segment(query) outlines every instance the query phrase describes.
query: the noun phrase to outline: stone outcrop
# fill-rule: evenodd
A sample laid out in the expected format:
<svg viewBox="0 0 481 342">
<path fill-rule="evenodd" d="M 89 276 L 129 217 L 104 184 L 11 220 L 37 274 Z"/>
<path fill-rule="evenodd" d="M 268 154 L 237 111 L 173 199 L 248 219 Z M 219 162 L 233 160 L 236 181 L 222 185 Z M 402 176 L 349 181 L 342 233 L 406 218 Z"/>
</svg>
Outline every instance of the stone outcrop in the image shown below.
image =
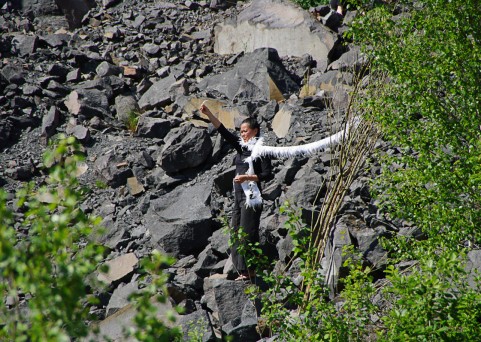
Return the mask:
<svg viewBox="0 0 481 342">
<path fill-rule="evenodd" d="M 276 49 L 281 56 L 301 56 L 305 53 L 310 54 L 317 62 L 317 67 L 321 70 L 326 69 L 329 60 L 335 58 L 337 46 L 340 42 L 334 32 L 322 25 L 305 11 L 286 1 L 259 0 L 249 3 L 244 10 L 239 13 L 236 19 L 227 21 L 216 26 L 214 50 L 220 54 L 232 54 L 242 52 L 251 52 L 259 48 L 268 46 Z"/>
</svg>

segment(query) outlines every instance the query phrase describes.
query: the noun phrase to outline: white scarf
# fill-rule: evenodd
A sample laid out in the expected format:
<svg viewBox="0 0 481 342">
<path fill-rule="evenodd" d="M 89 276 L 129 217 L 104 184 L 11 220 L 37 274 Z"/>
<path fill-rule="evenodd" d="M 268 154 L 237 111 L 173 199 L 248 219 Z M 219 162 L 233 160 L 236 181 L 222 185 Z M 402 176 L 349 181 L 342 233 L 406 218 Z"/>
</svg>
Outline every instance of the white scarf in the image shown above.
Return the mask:
<svg viewBox="0 0 481 342">
<path fill-rule="evenodd" d="M 342 141 L 345 136 L 349 133 L 350 127 L 348 122 L 345 129 L 337 133 L 323 139 L 303 145 L 297 146 L 287 146 L 283 147 L 267 146 L 263 146 L 263 138 L 253 138 L 246 142 L 241 141 L 241 146 L 244 146 L 251 151 L 251 156 L 243 160 L 249 164 L 248 175 L 254 175 L 253 161 L 259 158 L 267 156 L 272 157 L 278 157 L 287 158 L 299 156 L 311 155 L 324 149 L 327 147 L 335 145 Z M 256 182 L 252 181 L 240 183 L 246 196 L 246 207 L 256 208 L 262 206 L 262 199 L 261 194 Z M 359 118 L 354 118 L 353 125 L 356 126 L 359 124 Z"/>
</svg>

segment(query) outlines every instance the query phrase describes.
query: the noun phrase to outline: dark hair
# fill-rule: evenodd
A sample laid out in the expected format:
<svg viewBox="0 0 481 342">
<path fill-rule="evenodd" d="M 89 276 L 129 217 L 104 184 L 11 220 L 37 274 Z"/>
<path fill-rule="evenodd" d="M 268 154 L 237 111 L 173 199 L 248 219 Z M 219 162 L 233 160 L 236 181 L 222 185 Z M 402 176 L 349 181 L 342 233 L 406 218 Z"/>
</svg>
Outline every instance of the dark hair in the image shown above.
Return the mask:
<svg viewBox="0 0 481 342">
<path fill-rule="evenodd" d="M 251 129 L 257 129 L 257 133 L 256 135 L 257 137 L 260 136 L 260 126 L 258 122 L 255 118 L 251 117 L 244 119 L 241 124 L 247 123 Z"/>
</svg>

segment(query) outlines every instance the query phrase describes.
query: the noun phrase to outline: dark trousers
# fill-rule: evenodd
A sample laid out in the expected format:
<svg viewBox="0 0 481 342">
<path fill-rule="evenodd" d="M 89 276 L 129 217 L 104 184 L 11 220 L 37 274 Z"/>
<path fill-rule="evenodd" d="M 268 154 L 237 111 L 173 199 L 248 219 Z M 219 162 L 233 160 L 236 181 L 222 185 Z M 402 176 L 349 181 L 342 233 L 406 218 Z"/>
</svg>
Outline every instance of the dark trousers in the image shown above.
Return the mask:
<svg viewBox="0 0 481 342">
<path fill-rule="evenodd" d="M 235 191 L 234 207 L 232 217 L 232 226 L 235 234 L 241 226 L 243 230 L 247 235 L 248 240 L 244 243 L 255 243 L 259 241 L 259 230 L 260 218 L 262 210 L 262 206 L 255 209 L 245 206 L 245 194 L 242 192 Z M 239 273 L 246 272 L 248 269 L 244 257 L 240 255 L 238 250 L 239 246 L 236 241 L 231 248 L 231 255 L 234 266 Z"/>
<path fill-rule="evenodd" d="M 330 5 L 331 9 L 336 10 L 337 10 L 338 5 L 339 6 L 341 6 L 345 7 L 346 5 L 345 1 L 334 0 L 330 0 Z"/>
</svg>

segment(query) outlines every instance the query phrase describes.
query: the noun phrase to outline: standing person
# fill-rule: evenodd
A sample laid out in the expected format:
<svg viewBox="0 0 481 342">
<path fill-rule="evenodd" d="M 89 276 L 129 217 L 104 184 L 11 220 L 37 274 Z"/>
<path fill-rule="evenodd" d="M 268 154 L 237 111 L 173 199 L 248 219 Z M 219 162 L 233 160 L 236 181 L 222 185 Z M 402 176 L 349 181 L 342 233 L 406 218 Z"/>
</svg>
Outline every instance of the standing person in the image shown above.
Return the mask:
<svg viewBox="0 0 481 342">
<path fill-rule="evenodd" d="M 200 108 L 200 111 L 207 116 L 213 125 L 221 135 L 237 152 L 235 157 L 236 175 L 234 179 L 234 207 L 232 215 L 232 224 L 234 232 L 237 232 L 241 226 L 248 237 L 248 242 L 254 243 L 259 241 L 259 228 L 262 206 L 254 208 L 246 205 L 246 196 L 242 187 L 242 183 L 252 181 L 256 182 L 260 191 L 261 189 L 260 182 L 268 180 L 272 178 L 272 170 L 269 158 L 258 159 L 253 162 L 254 174 L 247 174 L 249 166 L 244 160 L 252 154 L 246 146 L 255 143 L 260 134 L 260 127 L 257 121 L 253 118 L 248 118 L 243 121 L 240 127 L 240 138 L 228 131 L 222 123 L 215 117 L 207 106 L 203 103 Z M 239 247 L 236 241 L 232 247 L 231 255 L 234 266 L 239 274 L 239 277 L 235 280 L 246 280 L 255 276 L 254 270 L 248 269 L 244 257 L 240 255 L 238 249 Z"/>
</svg>

